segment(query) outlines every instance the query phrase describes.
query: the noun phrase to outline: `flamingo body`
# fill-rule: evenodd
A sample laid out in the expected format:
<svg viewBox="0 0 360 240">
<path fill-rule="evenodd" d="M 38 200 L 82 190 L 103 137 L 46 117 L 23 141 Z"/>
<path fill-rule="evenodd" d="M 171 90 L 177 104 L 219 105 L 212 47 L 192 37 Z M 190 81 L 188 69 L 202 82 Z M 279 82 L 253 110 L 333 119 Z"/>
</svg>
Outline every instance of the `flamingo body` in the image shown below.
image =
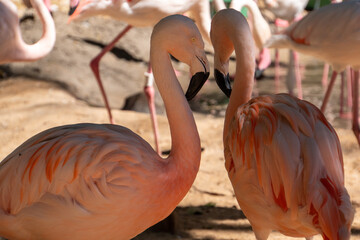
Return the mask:
<svg viewBox="0 0 360 240">
<path fill-rule="evenodd" d="M 353 215 L 349 196 L 344 186 L 344 177 L 342 153 L 339 141 L 336 132 L 326 120 L 321 111 L 308 102 L 297 99 L 286 94 L 278 94 L 258 97 L 239 107 L 229 126 L 229 130 L 224 141 L 226 165 L 227 170 L 240 206 L 251 223 L 255 231 L 267 231 L 276 230 L 288 236 L 297 237 L 309 237 L 321 233 L 325 239 L 349 239 L 349 228 Z M 349 216 L 347 221 L 342 220 L 342 216 Z"/>
<path fill-rule="evenodd" d="M 290 22 L 294 20 L 296 17 L 300 15 L 306 6 L 308 2 L 308 0 L 265 0 L 265 4 L 268 9 L 278 18 L 286 20 Z"/>
<path fill-rule="evenodd" d="M 193 76 L 186 95 L 189 99 L 197 92 L 208 77 L 208 65 L 201 36 L 193 21 L 181 15 L 174 15 L 162 20 L 155 26 L 151 40 L 150 57 L 153 63 L 154 77 L 163 98 L 169 121 L 172 143 L 171 154 L 165 159 L 161 158 L 146 141 L 128 129 L 117 125 L 83 124 L 60 126 L 45 131 L 29 139 L 2 161 L 0 165 L 0 236 L 10 239 L 88 239 L 130 239 L 169 215 L 188 191 L 194 181 L 199 167 L 201 154 L 199 137 L 193 116 L 180 85 L 171 66 L 170 54 L 189 65 Z"/>
<path fill-rule="evenodd" d="M 0 64 L 1 64 L 19 61 L 35 61 L 47 55 L 52 49 L 55 43 L 56 38 L 55 27 L 53 20 L 50 14 L 42 0 L 31 0 L 31 2 L 40 17 L 43 24 L 43 34 L 40 40 L 36 43 L 32 45 L 28 45 L 22 40 L 16 6 L 9 0 L 0 0 Z"/>
<path fill-rule="evenodd" d="M 287 94 L 270 95 L 251 98 L 253 83 L 252 78 L 254 71 L 254 43 L 252 39 L 250 30 L 244 17 L 237 11 L 228 9 L 219 12 L 213 17 L 211 29 L 211 37 L 215 51 L 214 60 L 217 82 L 227 81 L 227 69 L 223 67 L 228 61 L 231 53 L 235 48 L 236 60 L 236 73 L 229 104 L 226 111 L 223 136 L 224 144 L 225 165 L 232 183 L 236 197 L 242 210 L 249 220 L 258 240 L 266 240 L 272 230 L 276 230 L 288 236 L 309 238 L 314 235 L 321 234 L 326 239 L 337 240 L 350 239 L 350 230 L 354 215 L 349 196 L 344 186 L 344 173 L 341 147 L 336 132 L 327 121 L 321 111 L 308 102 L 300 100 Z M 226 85 L 218 84 L 223 90 Z"/>
<path fill-rule="evenodd" d="M 100 0 L 92 0 L 88 1 L 80 0 L 79 4 L 76 8 L 74 13 L 70 17 L 71 20 L 80 20 L 99 15 L 107 15 L 114 19 L 125 22 L 132 26 L 139 27 L 154 26 L 160 19 L 173 14 L 182 14 L 188 12 L 195 20 L 203 37 L 210 42 L 209 36 L 210 26 L 210 9 L 209 2 L 206 0 L 195 1 L 191 0 L 173 0 L 169 1 L 157 0 L 134 0 L 130 1 L 124 0 L 116 0 L 112 1 Z"/>
<path fill-rule="evenodd" d="M 360 27 L 358 23 L 360 20 L 360 1 L 348 1 L 343 3 L 331 4 L 310 13 L 298 22 L 293 24 L 281 34 L 273 35 L 265 45 L 278 48 L 291 48 L 301 53 L 313 56 L 331 64 L 336 71 L 343 71 L 349 65 L 356 69 L 360 69 L 360 59 L 357 57 L 360 53 L 359 43 L 360 35 Z"/>
<path fill-rule="evenodd" d="M 168 216 L 184 195 L 183 187 L 176 186 L 178 182 L 183 180 L 187 183 L 182 186 L 190 187 L 191 183 L 181 177 L 170 179 L 165 173 L 171 163 L 160 158 L 144 140 L 128 129 L 120 126 L 112 125 L 79 124 L 53 128 L 36 135 L 27 141 L 1 162 L 0 171 L 1 186 L 0 191 L 0 208 L 3 212 L 0 217 L 0 232 L 11 239 L 102 239 L 129 239 L 157 222 L 155 219 L 162 219 Z M 154 189 L 161 189 L 163 196 L 154 193 Z M 169 199 L 165 204 L 158 200 L 164 198 Z M 150 214 L 152 208 L 158 210 Z M 170 192 L 170 187 L 177 190 Z M 11 229 L 11 235 L 6 234 Z M 46 232 L 42 229 L 52 229 Z M 193 169 L 188 169 L 194 174 Z"/>
</svg>

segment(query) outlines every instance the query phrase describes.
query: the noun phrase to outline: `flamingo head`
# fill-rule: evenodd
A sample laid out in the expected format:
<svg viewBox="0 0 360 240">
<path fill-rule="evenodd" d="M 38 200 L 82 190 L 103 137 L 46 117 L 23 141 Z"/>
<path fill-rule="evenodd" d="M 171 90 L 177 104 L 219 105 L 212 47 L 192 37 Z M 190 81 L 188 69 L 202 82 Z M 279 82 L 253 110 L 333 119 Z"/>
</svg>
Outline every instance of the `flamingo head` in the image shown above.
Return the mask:
<svg viewBox="0 0 360 240">
<path fill-rule="evenodd" d="M 205 52 L 203 39 L 197 27 L 191 19 L 182 15 L 171 15 L 160 20 L 155 26 L 151 38 L 151 45 L 158 45 L 152 48 L 150 54 L 150 62 L 156 62 L 156 49 L 161 48 L 166 50 L 170 54 L 180 61 L 190 66 L 190 72 L 192 77 L 187 91 L 185 95 L 187 100 L 191 100 L 199 91 L 209 77 L 209 64 Z"/>
<path fill-rule="evenodd" d="M 113 5 L 113 0 L 70 0 L 70 6 L 68 23 L 69 23 L 74 20 L 80 20 L 88 18 L 94 16 L 103 14 L 106 15 L 109 8 L 108 7 Z"/>
</svg>

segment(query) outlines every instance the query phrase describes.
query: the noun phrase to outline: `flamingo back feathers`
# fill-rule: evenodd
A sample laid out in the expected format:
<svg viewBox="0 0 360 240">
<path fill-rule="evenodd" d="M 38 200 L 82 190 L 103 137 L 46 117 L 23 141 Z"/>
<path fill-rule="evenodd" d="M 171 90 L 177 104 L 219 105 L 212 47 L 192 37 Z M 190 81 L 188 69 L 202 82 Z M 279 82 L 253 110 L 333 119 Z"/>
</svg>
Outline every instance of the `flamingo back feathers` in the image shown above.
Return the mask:
<svg viewBox="0 0 360 240">
<path fill-rule="evenodd" d="M 302 236 L 305 228 L 309 236 L 314 235 L 314 231 L 321 232 L 330 239 L 342 239 L 338 232 L 343 228 L 348 232 L 353 218 L 353 211 L 348 194 L 344 186 L 343 160 L 339 141 L 335 131 L 318 109 L 308 102 L 299 100 L 286 94 L 280 94 L 254 98 L 239 108 L 229 127 L 230 131 L 225 140 L 225 150 L 226 166 L 240 205 L 251 222 L 258 226 L 257 221 L 263 221 L 264 225 L 290 236 Z M 255 197 L 253 191 L 248 188 L 256 188 L 257 199 L 263 198 L 255 208 L 250 198 Z M 251 175 L 251 180 L 246 179 L 244 170 Z M 291 229 L 291 221 L 298 226 Z M 277 206 L 277 210 L 267 208 L 271 206 Z M 262 201 L 268 202 L 262 205 Z"/>
<path fill-rule="evenodd" d="M 111 190 L 115 190 L 126 189 L 126 182 L 121 181 L 127 179 L 128 175 L 133 175 L 128 179 L 138 178 L 136 180 L 147 181 L 134 174 L 133 168 L 139 167 L 139 160 L 143 157 L 138 149 L 131 149 L 131 142 L 140 141 L 140 137 L 133 134 L 129 134 L 130 130 L 122 127 L 112 127 L 112 126 L 91 128 L 87 129 L 87 124 L 73 126 L 50 129 L 30 139 L 20 146 L 5 159 L 1 162 L 0 171 L 0 208 L 5 209 L 10 214 L 15 214 L 25 207 L 30 205 L 34 202 L 39 200 L 44 193 L 49 192 L 56 194 L 63 192 L 67 187 L 67 191 L 71 191 L 70 184 L 82 179 L 86 182 L 99 179 L 100 183 L 106 175 L 106 182 Z M 108 191 L 101 188 L 105 184 L 101 184 L 97 186 L 99 192 L 105 195 Z M 73 190 L 73 195 L 79 195 L 76 186 Z M 148 148 L 152 148 L 144 143 L 143 147 Z M 121 158 L 116 158 L 116 156 L 121 156 Z M 90 189 L 88 187 L 80 189 Z M 133 137 L 125 137 L 130 135 Z"/>
</svg>

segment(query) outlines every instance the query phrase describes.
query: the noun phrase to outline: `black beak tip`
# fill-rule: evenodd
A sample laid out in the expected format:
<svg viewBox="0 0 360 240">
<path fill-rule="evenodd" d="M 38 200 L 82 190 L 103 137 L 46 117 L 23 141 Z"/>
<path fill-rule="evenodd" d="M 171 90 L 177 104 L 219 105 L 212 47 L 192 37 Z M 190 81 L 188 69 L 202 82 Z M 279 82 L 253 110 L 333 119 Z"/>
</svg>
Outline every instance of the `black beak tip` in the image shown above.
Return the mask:
<svg viewBox="0 0 360 240">
<path fill-rule="evenodd" d="M 75 11 L 77 7 L 77 4 L 76 6 L 70 7 L 69 10 L 68 15 L 71 16 Z"/>
<path fill-rule="evenodd" d="M 215 69 L 215 74 L 214 72 L 216 82 L 219 87 L 223 92 L 226 96 L 230 98 L 232 90 L 229 74 L 226 75 L 219 71 L 220 70 Z"/>
<path fill-rule="evenodd" d="M 186 93 L 185 96 L 188 101 L 192 100 L 200 90 L 205 83 L 209 76 L 209 72 L 198 72 L 192 77 L 188 88 Z"/>
<path fill-rule="evenodd" d="M 263 74 L 265 69 L 261 69 L 257 68 L 255 70 L 255 74 L 254 75 L 256 76 L 254 76 L 256 80 L 262 79 L 263 78 Z"/>
</svg>

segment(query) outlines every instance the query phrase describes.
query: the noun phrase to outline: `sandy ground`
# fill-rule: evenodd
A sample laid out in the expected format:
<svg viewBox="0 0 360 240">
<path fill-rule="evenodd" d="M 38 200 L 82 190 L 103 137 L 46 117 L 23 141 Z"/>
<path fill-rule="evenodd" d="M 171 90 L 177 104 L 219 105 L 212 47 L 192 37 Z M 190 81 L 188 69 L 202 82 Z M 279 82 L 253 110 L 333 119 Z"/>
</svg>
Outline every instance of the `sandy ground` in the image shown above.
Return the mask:
<svg viewBox="0 0 360 240">
<path fill-rule="evenodd" d="M 0 144 L 0 159 L 2 159 L 26 139 L 39 132 L 54 126 L 82 122 L 108 123 L 108 119 L 94 78 L 88 66 L 90 60 L 100 51 L 101 47 L 119 32 L 124 24 L 105 18 L 95 18 L 79 23 L 66 24 L 66 14 L 57 11 L 54 15 L 57 29 L 57 43 L 50 55 L 36 63 L 19 63 L 3 66 L 0 71 L 2 78 L 0 82 L 0 129 L 1 133 Z M 196 112 L 195 116 L 203 149 L 201 167 L 193 186 L 175 212 L 176 224 L 176 234 L 146 231 L 135 239 L 255 239 L 251 227 L 236 202 L 224 165 L 222 145 L 223 108 L 227 105 L 216 106 L 225 100 L 218 98 L 204 100 L 200 97 L 192 103 L 192 108 L 203 113 Z M 147 65 L 149 49 L 148 40 L 152 29 L 132 29 L 118 44 L 113 54 L 107 54 L 101 63 L 101 72 L 109 97 L 116 123 L 128 127 L 149 142 L 153 143 L 149 114 L 122 110 L 127 97 L 136 96 L 137 104 L 133 109 L 147 111 L 142 91 L 144 74 Z M 348 124 L 335 124 L 343 148 L 347 189 L 350 193 L 353 205 L 357 211 L 352 229 L 352 239 L 360 239 L 360 189 L 358 185 L 360 181 L 360 152 Z M 35 21 L 27 20 L 22 23 L 24 38 L 27 42 L 36 41 L 41 35 L 39 19 L 35 17 Z M 163 150 L 170 150 L 170 136 L 166 117 L 162 114 L 159 117 L 160 136 L 160 145 Z M 213 81 L 205 86 L 203 94 L 209 96 L 221 94 L 215 89 Z M 184 83 L 187 76 L 187 67 L 179 63 L 174 63 L 175 68 L 183 75 L 179 78 Z M 269 239 L 291 239 L 274 232 Z M 157 110 L 163 114 L 162 101 L 157 97 Z M 207 58 L 212 61 L 211 47 Z M 321 239 L 318 235 L 315 239 Z"/>
</svg>

